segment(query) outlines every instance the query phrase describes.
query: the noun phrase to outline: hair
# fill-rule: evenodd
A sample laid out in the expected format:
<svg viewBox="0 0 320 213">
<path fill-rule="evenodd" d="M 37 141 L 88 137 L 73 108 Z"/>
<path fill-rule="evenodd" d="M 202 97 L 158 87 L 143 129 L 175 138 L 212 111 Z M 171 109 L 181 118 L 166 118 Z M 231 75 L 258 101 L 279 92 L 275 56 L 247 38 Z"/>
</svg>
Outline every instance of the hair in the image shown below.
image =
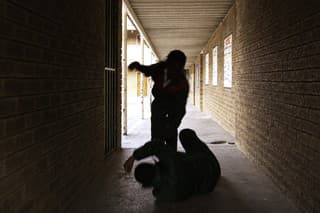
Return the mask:
<svg viewBox="0 0 320 213">
<path fill-rule="evenodd" d="M 151 187 L 152 185 L 153 180 L 155 175 L 156 169 L 154 164 L 148 163 L 140 163 L 135 169 L 134 175 L 136 180 L 141 183 L 143 187 Z"/>
<path fill-rule="evenodd" d="M 167 62 L 170 63 L 174 62 L 177 63 L 183 68 L 186 62 L 186 56 L 182 51 L 178 50 L 174 50 L 170 52 L 167 57 Z"/>
<path fill-rule="evenodd" d="M 184 141 L 188 139 L 191 140 L 200 140 L 196 134 L 196 132 L 194 130 L 190 129 L 184 129 L 180 131 L 179 136 L 180 141 Z"/>
</svg>

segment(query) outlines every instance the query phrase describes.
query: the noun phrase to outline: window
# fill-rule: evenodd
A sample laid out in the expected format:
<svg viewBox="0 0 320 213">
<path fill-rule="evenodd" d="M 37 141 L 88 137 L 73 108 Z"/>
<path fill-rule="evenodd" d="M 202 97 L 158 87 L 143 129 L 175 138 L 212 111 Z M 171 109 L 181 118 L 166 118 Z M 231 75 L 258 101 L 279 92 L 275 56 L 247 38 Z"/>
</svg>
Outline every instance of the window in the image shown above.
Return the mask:
<svg viewBox="0 0 320 213">
<path fill-rule="evenodd" d="M 232 35 L 229 35 L 224 41 L 224 87 L 231 88 L 232 86 Z"/>
<path fill-rule="evenodd" d="M 217 86 L 218 84 L 218 63 L 217 65 L 218 61 L 217 58 L 218 55 L 217 48 L 218 50 L 217 46 L 213 48 L 212 53 L 212 85 Z"/>
<path fill-rule="evenodd" d="M 209 84 L 209 53 L 207 53 L 205 57 L 205 83 L 206 85 Z"/>
</svg>

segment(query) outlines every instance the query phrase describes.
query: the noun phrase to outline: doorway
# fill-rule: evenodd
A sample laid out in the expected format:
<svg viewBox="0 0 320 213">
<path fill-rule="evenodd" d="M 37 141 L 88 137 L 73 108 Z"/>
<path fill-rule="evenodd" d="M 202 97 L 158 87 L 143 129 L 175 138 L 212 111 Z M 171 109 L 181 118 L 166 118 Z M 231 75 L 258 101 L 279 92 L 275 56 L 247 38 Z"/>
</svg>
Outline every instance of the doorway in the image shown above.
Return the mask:
<svg viewBox="0 0 320 213">
<path fill-rule="evenodd" d="M 135 148 L 139 146 L 135 141 L 137 141 L 133 139 L 139 137 L 139 132 L 144 131 L 150 131 L 150 127 L 146 123 L 150 124 L 150 105 L 152 97 L 151 94 L 152 81 L 139 72 L 128 70 L 128 65 L 135 61 L 145 65 L 149 65 L 158 61 L 152 49 L 146 40 L 142 31 L 125 5 L 123 5 L 122 40 L 122 77 L 121 81 L 122 89 L 122 105 L 121 109 L 122 113 L 122 139 L 121 148 Z M 150 138 L 138 138 L 143 141 L 151 139 Z"/>
</svg>

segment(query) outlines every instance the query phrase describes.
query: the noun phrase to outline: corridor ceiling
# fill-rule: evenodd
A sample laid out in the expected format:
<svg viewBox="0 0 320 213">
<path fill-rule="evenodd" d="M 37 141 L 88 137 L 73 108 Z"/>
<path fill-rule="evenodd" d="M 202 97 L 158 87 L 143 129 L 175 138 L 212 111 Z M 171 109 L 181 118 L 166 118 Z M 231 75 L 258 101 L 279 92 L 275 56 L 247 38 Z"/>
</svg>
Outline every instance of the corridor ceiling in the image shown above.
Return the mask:
<svg viewBox="0 0 320 213">
<path fill-rule="evenodd" d="M 232 0 L 129 0 L 130 5 L 136 14 L 146 33 L 149 37 L 160 59 L 165 59 L 169 52 L 174 49 L 179 49 L 185 52 L 188 59 L 186 67 L 187 68 L 191 65 L 199 54 L 201 50 L 206 44 L 214 31 L 226 15 L 234 1 Z"/>
</svg>

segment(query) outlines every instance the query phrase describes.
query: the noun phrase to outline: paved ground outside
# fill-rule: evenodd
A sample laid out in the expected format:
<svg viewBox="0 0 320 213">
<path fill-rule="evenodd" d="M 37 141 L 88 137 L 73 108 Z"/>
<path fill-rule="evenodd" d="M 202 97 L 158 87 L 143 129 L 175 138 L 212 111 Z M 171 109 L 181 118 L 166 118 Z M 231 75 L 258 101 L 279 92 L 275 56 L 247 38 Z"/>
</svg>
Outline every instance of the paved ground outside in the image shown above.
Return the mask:
<svg viewBox="0 0 320 213">
<path fill-rule="evenodd" d="M 122 148 L 136 148 L 142 145 L 152 137 L 150 133 L 151 129 L 150 124 L 151 124 L 150 117 L 151 116 L 150 109 L 150 98 L 145 96 L 144 101 L 144 117 L 142 120 L 142 112 L 141 97 L 129 97 L 128 100 L 128 133 L 129 134 L 122 136 Z M 234 143 L 235 139 L 226 131 L 222 127 L 212 120 L 209 116 L 201 112 L 194 106 L 188 103 L 187 108 L 187 112 L 178 130 L 185 128 L 189 128 L 194 129 L 202 140 L 208 143 L 219 141 L 224 141 L 228 143 Z M 182 148 L 181 146 L 178 147 Z"/>
</svg>

